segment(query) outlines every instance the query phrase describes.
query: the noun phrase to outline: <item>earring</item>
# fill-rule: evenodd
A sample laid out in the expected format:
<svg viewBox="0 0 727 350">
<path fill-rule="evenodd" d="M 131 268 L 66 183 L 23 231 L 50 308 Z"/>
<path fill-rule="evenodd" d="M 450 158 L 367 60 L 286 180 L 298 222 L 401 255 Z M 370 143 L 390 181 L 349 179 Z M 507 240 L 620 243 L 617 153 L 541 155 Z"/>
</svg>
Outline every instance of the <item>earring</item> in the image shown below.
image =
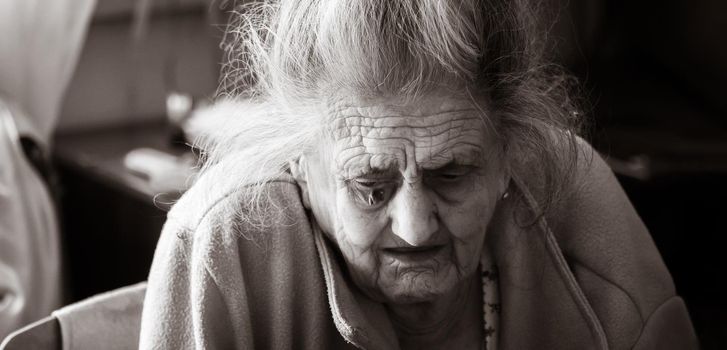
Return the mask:
<svg viewBox="0 0 727 350">
<path fill-rule="evenodd" d="M 507 190 L 506 193 L 505 191 L 501 197 L 502 200 L 504 200 L 508 198 L 509 197 L 509 193 Z"/>
</svg>

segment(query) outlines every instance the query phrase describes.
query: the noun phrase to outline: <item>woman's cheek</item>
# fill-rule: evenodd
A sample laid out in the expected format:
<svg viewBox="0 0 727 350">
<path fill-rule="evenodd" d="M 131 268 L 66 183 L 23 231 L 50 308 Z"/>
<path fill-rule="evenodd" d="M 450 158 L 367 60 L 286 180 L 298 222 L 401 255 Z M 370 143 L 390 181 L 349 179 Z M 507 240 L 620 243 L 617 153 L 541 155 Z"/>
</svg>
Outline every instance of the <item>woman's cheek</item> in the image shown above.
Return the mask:
<svg viewBox="0 0 727 350">
<path fill-rule="evenodd" d="M 473 192 L 463 196 L 461 201 L 455 205 L 449 206 L 445 206 L 444 210 L 440 211 L 440 217 L 447 227 L 453 239 L 456 263 L 459 269 L 470 271 L 479 264 L 480 255 L 483 247 L 488 223 L 491 217 L 490 193 L 480 188 L 479 191 Z"/>
<path fill-rule="evenodd" d="M 471 191 L 457 193 L 459 200 L 456 202 L 447 202 L 443 201 L 439 203 L 439 217 L 443 222 L 450 232 L 458 240 L 469 240 L 484 236 L 491 213 L 490 197 L 489 192 L 481 188 Z"/>
<path fill-rule="evenodd" d="M 339 235 L 339 239 L 343 239 L 358 249 L 367 250 L 374 244 L 383 230 L 381 217 L 376 213 L 369 213 L 358 208 L 349 197 L 347 191 L 340 191 L 338 195 L 338 222 L 341 223 Z"/>
</svg>

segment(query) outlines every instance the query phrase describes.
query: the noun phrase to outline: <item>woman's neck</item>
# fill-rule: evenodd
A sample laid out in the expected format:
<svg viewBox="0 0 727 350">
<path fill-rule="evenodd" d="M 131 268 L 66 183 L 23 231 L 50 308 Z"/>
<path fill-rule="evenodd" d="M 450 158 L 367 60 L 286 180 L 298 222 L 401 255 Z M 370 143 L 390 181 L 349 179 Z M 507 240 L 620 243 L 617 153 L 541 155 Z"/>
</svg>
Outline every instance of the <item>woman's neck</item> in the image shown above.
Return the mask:
<svg viewBox="0 0 727 350">
<path fill-rule="evenodd" d="M 386 305 L 402 348 L 437 348 L 445 346 L 449 348 L 479 348 L 483 338 L 482 325 L 482 307 L 481 284 L 475 273 L 458 288 L 454 288 L 452 292 L 432 302 L 401 305 Z"/>
</svg>

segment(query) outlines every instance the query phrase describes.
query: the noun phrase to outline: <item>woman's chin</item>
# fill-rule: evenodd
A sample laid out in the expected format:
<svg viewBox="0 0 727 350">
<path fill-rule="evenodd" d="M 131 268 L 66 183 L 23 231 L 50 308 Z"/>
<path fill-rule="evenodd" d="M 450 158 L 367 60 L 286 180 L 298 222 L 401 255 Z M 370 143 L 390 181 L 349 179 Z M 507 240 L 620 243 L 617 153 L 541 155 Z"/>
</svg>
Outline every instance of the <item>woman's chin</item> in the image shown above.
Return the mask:
<svg viewBox="0 0 727 350">
<path fill-rule="evenodd" d="M 434 275 L 430 274 L 404 274 L 390 284 L 382 289 L 384 295 L 387 303 L 400 304 L 409 304 L 416 303 L 431 302 L 451 291 L 454 283 L 447 278 L 441 279 Z"/>
</svg>

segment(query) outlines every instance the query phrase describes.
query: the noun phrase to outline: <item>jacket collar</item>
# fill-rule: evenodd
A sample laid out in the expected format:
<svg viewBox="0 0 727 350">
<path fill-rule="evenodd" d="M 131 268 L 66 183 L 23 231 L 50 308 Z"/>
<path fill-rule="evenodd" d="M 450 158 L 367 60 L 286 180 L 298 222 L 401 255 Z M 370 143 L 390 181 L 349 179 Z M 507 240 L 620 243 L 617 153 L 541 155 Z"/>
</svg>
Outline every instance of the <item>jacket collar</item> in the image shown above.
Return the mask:
<svg viewBox="0 0 727 350">
<path fill-rule="evenodd" d="M 605 333 L 569 268 L 564 257 L 544 219 L 538 219 L 535 224 L 524 226 L 522 222 L 533 222 L 532 211 L 517 210 L 513 199 L 499 205 L 489 229 L 487 240 L 499 270 L 499 283 L 501 308 L 499 332 L 499 349 L 521 349 L 540 348 L 607 349 Z M 342 270 L 334 251 L 318 227 L 313 223 L 314 236 L 326 283 L 329 304 L 337 330 L 347 341 L 362 349 L 399 349 L 398 342 L 391 323 L 382 304 L 370 300 L 357 289 Z M 530 195 L 524 191 L 519 191 L 520 196 L 531 209 L 535 204 Z"/>
<path fill-rule="evenodd" d="M 501 309 L 499 343 L 500 349 L 607 349 L 605 333 L 599 321 L 579 286 L 544 218 L 534 218 L 533 211 L 516 208 L 537 208 L 533 197 L 521 186 L 512 186 L 516 189 L 514 198 L 499 205 L 489 229 L 488 242 L 492 249 L 498 267 Z M 526 205 L 517 204 L 516 200 L 522 200 Z"/>
<path fill-rule="evenodd" d="M 343 272 L 331 245 L 325 238 L 317 224 L 313 222 L 313 229 L 316 245 L 322 265 L 328 296 L 329 305 L 336 327 L 345 340 L 361 349 L 399 349 L 398 341 L 390 321 L 382 304 L 371 300 L 360 292 L 347 277 Z"/>
</svg>

